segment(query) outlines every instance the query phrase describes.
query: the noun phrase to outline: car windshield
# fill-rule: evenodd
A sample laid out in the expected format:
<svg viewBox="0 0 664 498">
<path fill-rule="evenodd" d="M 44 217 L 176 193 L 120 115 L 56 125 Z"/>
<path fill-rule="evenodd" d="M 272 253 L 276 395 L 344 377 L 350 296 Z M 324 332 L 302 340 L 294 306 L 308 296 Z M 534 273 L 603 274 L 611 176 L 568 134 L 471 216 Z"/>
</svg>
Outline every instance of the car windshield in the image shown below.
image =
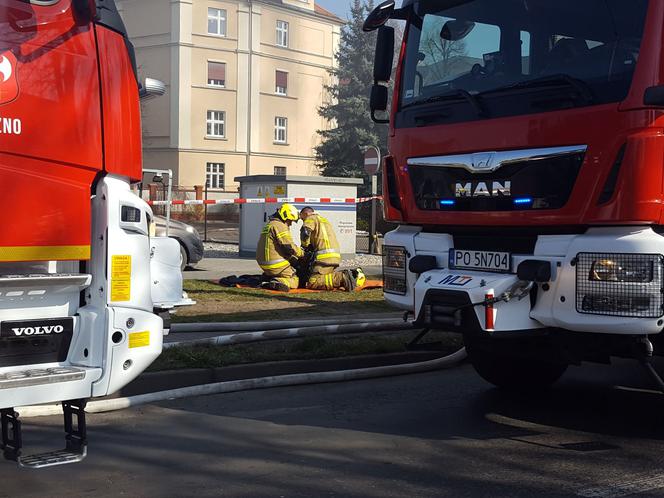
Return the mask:
<svg viewBox="0 0 664 498">
<path fill-rule="evenodd" d="M 400 104 L 401 108 L 450 99 L 476 108 L 487 97 L 516 93 L 534 94 L 540 89 L 559 89 L 576 95 L 573 105 L 586 105 L 621 101 L 627 96 L 638 58 L 649 0 L 422 0 L 413 4 L 413 12 L 409 21 L 405 59 L 402 75 Z"/>
</svg>

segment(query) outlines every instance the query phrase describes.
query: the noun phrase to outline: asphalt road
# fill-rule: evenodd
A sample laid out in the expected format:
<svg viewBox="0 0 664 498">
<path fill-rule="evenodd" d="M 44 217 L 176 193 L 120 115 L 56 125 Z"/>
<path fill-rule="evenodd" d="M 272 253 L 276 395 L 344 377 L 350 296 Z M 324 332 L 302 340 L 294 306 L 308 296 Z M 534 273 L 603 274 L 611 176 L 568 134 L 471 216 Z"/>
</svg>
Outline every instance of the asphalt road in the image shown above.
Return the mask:
<svg viewBox="0 0 664 498">
<path fill-rule="evenodd" d="M 83 464 L 37 471 L 19 470 L 8 463 L 0 466 L 0 496 L 137 497 L 227 496 L 232 497 L 584 497 L 664 496 L 664 397 L 656 393 L 632 390 L 649 384 L 636 364 L 625 362 L 614 368 L 600 366 L 572 368 L 554 390 L 542 397 L 509 397 L 486 385 L 467 365 L 453 370 L 369 381 L 274 389 L 181 400 L 110 414 L 90 416 L 90 455 Z M 34 419 L 24 435 L 37 446 L 59 431 L 54 419 Z"/>
</svg>

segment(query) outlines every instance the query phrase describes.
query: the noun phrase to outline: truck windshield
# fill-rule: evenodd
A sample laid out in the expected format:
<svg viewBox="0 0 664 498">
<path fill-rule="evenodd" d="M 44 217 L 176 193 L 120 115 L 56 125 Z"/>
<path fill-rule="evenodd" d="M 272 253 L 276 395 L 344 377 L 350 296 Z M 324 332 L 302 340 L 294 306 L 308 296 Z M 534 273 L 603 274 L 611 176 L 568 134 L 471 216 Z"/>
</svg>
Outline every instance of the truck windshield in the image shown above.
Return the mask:
<svg viewBox="0 0 664 498">
<path fill-rule="evenodd" d="M 428 103 L 448 101 L 474 109 L 488 107 L 487 117 L 523 113 L 621 101 L 627 96 L 639 54 L 649 0 L 421 0 L 414 2 L 407 32 L 407 40 L 401 86 L 400 108 L 413 107 Z M 503 106 L 491 104 L 506 95 L 531 96 L 534 106 L 510 106 L 504 98 Z"/>
</svg>

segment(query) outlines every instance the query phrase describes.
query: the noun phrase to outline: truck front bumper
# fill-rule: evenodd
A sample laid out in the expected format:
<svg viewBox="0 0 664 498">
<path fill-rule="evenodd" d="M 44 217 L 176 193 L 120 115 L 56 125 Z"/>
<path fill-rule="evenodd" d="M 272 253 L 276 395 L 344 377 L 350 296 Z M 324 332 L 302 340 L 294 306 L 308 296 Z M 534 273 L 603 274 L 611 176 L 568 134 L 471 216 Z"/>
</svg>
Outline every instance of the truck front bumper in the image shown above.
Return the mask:
<svg viewBox="0 0 664 498">
<path fill-rule="evenodd" d="M 511 254 L 513 273 L 495 273 L 484 271 L 449 269 L 449 250 L 454 248 L 454 237 L 449 234 L 424 233 L 417 227 L 403 226 L 386 236 L 385 245 L 389 247 L 402 247 L 406 249 L 405 293 L 396 294 L 387 289 L 385 296 L 387 301 L 394 306 L 413 312 L 420 325 L 461 332 L 474 331 L 486 331 L 490 333 L 535 331 L 554 328 L 577 332 L 628 335 L 658 334 L 664 326 L 664 310 L 661 305 L 664 286 L 661 281 L 664 270 L 658 255 L 664 254 L 664 237 L 647 227 L 627 228 L 596 228 L 579 235 L 540 236 L 532 254 Z M 615 281 L 601 287 L 604 294 L 596 299 L 606 307 L 594 310 L 588 306 L 579 288 L 588 279 L 587 268 L 581 269 L 576 265 L 581 254 L 616 255 L 653 255 L 653 261 L 660 261 L 653 265 L 652 281 L 642 284 L 631 281 L 625 288 Z M 535 283 L 530 291 L 518 298 L 491 303 L 491 299 L 506 295 L 516 288 L 524 288 L 530 282 L 521 282 L 515 271 L 521 262 L 534 259 L 551 263 L 551 281 Z M 417 275 L 408 269 L 408 262 L 417 255 L 435 256 L 436 268 Z M 629 303 L 638 301 L 640 294 L 653 300 L 648 312 L 629 315 Z M 611 303 L 615 304 L 617 311 L 606 310 Z"/>
</svg>

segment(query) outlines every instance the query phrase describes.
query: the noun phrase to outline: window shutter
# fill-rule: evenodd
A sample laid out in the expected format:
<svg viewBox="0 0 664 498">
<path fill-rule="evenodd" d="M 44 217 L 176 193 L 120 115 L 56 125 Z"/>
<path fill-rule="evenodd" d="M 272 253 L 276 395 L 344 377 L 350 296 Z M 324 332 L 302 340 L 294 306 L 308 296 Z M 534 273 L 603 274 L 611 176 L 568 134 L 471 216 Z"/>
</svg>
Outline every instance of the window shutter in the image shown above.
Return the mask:
<svg viewBox="0 0 664 498">
<path fill-rule="evenodd" d="M 287 88 L 288 86 L 288 73 L 281 71 L 276 71 L 276 86 L 278 87 Z"/>
<path fill-rule="evenodd" d="M 226 64 L 224 63 L 208 62 L 208 79 L 212 80 L 216 80 L 225 81 L 226 77 Z"/>
</svg>

